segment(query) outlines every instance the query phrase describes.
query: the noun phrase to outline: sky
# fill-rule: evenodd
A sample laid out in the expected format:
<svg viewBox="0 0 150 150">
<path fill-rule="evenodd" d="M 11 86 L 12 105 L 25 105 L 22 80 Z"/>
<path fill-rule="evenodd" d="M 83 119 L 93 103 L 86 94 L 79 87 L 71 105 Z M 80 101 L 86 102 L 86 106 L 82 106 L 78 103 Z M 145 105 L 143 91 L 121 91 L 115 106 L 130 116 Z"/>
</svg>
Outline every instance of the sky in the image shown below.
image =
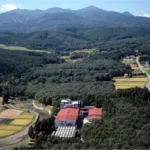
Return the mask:
<svg viewBox="0 0 150 150">
<path fill-rule="evenodd" d="M 133 15 L 140 16 L 150 17 L 150 0 L 0 0 L 0 13 L 6 12 L 12 10 L 19 8 L 22 9 L 40 9 L 44 10 L 53 7 L 57 7 L 73 9 L 74 10 L 86 7 L 92 5 L 93 5 L 102 9 L 107 10 L 115 11 L 120 12 L 128 11 L 132 13 Z"/>
</svg>

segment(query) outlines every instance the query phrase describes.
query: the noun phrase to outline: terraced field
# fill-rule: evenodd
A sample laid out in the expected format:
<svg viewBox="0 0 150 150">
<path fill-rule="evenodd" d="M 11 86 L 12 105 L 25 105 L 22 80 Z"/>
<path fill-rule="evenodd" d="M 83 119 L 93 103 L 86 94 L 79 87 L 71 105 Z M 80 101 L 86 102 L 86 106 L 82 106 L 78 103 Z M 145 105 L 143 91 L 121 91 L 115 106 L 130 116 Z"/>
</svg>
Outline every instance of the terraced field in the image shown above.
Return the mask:
<svg viewBox="0 0 150 150">
<path fill-rule="evenodd" d="M 18 132 L 19 132 L 26 128 L 26 126 L 27 126 L 34 120 L 35 116 L 36 115 L 32 113 L 22 112 L 18 111 L 20 110 L 7 109 L 9 110 L 6 110 L 0 113 L 0 117 L 1 115 L 2 117 L 0 120 L 0 138 L 3 138 L 17 133 Z M 15 116 L 14 114 L 13 116 L 11 112 L 16 112 Z"/>
<path fill-rule="evenodd" d="M 146 78 L 125 78 L 121 77 L 123 78 L 113 78 L 113 79 L 115 82 L 114 83 L 116 91 L 118 89 L 125 89 L 137 87 L 144 88 L 148 81 L 148 79 Z"/>
</svg>

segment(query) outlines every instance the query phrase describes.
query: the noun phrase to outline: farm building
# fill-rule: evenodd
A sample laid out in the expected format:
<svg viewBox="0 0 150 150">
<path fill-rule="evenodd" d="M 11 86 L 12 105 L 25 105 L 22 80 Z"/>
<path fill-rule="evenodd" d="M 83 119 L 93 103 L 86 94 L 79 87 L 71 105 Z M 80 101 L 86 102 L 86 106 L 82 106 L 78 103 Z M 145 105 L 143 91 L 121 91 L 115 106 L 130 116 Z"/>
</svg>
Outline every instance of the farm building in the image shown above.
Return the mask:
<svg viewBox="0 0 150 150">
<path fill-rule="evenodd" d="M 64 108 L 60 110 L 57 115 L 55 119 L 55 128 L 57 129 L 58 127 L 65 126 L 76 126 L 77 124 L 78 117 L 79 111 L 79 109 L 77 108 Z"/>
<path fill-rule="evenodd" d="M 72 101 L 69 99 L 65 100 L 61 100 L 60 107 L 61 108 L 80 108 L 81 106 L 81 102 L 79 101 Z"/>
<path fill-rule="evenodd" d="M 95 120 L 102 120 L 102 108 L 91 108 L 93 109 L 89 109 L 88 115 L 87 119 L 90 121 Z"/>
</svg>

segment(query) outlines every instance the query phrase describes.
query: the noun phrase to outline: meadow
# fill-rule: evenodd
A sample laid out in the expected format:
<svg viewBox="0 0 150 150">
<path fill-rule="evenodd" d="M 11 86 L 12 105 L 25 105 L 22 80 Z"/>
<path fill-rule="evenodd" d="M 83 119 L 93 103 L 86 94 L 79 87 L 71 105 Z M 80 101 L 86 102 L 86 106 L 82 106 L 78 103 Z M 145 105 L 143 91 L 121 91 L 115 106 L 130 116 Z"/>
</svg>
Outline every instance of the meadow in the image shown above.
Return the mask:
<svg viewBox="0 0 150 150">
<path fill-rule="evenodd" d="M 2 44 L 0 44 L 0 49 L 12 50 L 17 51 L 26 51 L 33 52 L 37 52 L 42 53 L 40 52 L 51 53 L 45 50 L 34 50 L 23 47 L 17 46 L 9 46 Z"/>
</svg>

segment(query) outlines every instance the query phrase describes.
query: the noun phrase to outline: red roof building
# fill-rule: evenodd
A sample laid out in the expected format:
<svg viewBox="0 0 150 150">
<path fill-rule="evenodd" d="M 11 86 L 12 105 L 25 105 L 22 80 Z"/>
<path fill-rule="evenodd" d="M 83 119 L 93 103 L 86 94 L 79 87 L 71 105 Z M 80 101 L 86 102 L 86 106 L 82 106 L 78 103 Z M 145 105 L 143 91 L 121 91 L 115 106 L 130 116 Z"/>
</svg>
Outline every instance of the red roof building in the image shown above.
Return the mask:
<svg viewBox="0 0 150 150">
<path fill-rule="evenodd" d="M 77 108 L 63 108 L 65 109 L 61 109 L 58 113 L 56 119 L 57 120 L 76 120 L 78 117 L 79 109 Z"/>
<path fill-rule="evenodd" d="M 76 126 L 76 124 L 78 117 L 79 113 L 79 109 L 77 108 L 64 108 L 60 110 L 57 115 L 55 119 L 55 128 L 57 128 L 61 126 L 65 126 L 69 125 L 72 126 Z"/>
<path fill-rule="evenodd" d="M 102 108 L 92 108 L 94 109 L 89 109 L 88 116 L 88 120 L 91 120 L 96 119 L 101 120 L 102 118 Z"/>
</svg>

